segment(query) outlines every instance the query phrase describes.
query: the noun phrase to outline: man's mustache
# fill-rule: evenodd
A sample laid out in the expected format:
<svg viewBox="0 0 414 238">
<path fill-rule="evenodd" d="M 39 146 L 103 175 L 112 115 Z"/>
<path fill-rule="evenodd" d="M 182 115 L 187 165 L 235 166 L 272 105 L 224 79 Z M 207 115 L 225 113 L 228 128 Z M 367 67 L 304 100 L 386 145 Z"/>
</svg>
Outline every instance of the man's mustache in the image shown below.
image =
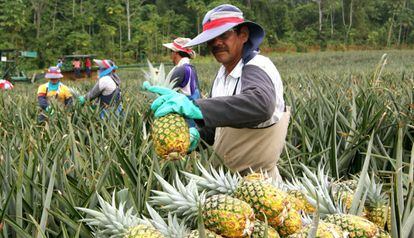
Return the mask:
<svg viewBox="0 0 414 238">
<path fill-rule="evenodd" d="M 219 52 L 224 51 L 228 51 L 227 47 L 213 47 L 211 50 L 211 51 L 213 54 Z"/>
</svg>

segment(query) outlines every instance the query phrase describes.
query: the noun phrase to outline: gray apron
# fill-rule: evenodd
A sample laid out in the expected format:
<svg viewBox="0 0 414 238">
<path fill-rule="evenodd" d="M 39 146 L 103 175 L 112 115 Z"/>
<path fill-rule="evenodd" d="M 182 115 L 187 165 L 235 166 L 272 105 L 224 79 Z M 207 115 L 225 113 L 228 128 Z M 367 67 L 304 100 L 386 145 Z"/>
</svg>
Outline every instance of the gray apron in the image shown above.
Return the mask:
<svg viewBox="0 0 414 238">
<path fill-rule="evenodd" d="M 252 171 L 257 172 L 261 170 L 268 173 L 269 176 L 276 180 L 281 181 L 281 178 L 277 167 L 277 163 L 283 150 L 289 122 L 290 114 L 290 109 L 287 108 L 280 120 L 274 125 L 264 128 L 242 128 L 220 127 L 216 128 L 215 139 L 213 147 L 216 154 L 223 160 L 225 165 L 233 171 L 237 171 L 241 173 L 241 175 L 246 175 Z"/>
</svg>

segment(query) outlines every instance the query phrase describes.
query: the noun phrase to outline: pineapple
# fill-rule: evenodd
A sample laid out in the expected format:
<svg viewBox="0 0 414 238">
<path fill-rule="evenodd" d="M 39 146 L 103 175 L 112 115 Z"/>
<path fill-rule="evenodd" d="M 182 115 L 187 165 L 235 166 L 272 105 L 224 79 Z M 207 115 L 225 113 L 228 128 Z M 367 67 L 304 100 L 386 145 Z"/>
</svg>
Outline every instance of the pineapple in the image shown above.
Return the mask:
<svg viewBox="0 0 414 238">
<path fill-rule="evenodd" d="M 367 216 L 366 214 L 367 219 L 371 221 L 377 225 L 380 229 L 384 229 L 387 222 L 388 215 L 392 211 L 388 204 L 387 200 L 385 196 L 382 192 L 382 184 L 376 183 L 374 178 L 366 179 L 366 186 L 368 187 L 367 200 Z"/>
<path fill-rule="evenodd" d="M 321 221 L 320 221 L 317 227 L 316 233 L 316 237 L 319 238 L 343 238 L 347 237 L 346 235 L 339 226 L 329 223 Z M 312 228 L 312 224 L 309 224 L 296 233 L 289 236 L 287 237 L 290 238 L 307 238 Z"/>
<path fill-rule="evenodd" d="M 316 175 L 303 165 L 304 174 L 301 185 L 306 188 L 301 191 L 305 191 L 307 197 L 311 204 L 318 208 L 318 212 L 324 217 L 324 221 L 330 223 L 337 225 L 343 230 L 349 233 L 349 237 L 354 238 L 374 238 L 379 231 L 378 227 L 373 223 L 362 217 L 344 213 L 342 209 L 342 200 L 340 199 L 338 203 L 335 201 L 333 193 L 333 183 L 324 172 L 320 165 L 318 168 L 318 174 Z"/>
<path fill-rule="evenodd" d="M 343 214 L 337 213 L 339 214 L 333 214 L 326 216 L 325 221 L 339 226 L 345 231 L 349 231 L 349 237 L 354 238 L 372 238 L 376 237 L 377 233 L 378 233 L 378 229 L 375 224 L 362 217 L 354 215 L 348 214 Z"/>
<path fill-rule="evenodd" d="M 254 223 L 254 231 L 252 235 L 252 238 L 262 238 L 266 237 L 266 231 L 267 233 L 267 238 L 278 238 L 280 237 L 276 230 L 273 228 L 267 225 L 263 222 L 259 220 L 256 220 Z"/>
<path fill-rule="evenodd" d="M 164 237 L 161 233 L 151 226 L 140 224 L 129 229 L 127 233 L 122 237 L 127 238 L 162 238 Z"/>
<path fill-rule="evenodd" d="M 148 222 L 139 218 L 134 214 L 132 212 L 132 208 L 124 212 L 124 207 L 125 203 L 121 203 L 118 209 L 115 203 L 115 195 L 112 199 L 112 204 L 105 202 L 102 197 L 98 195 L 99 203 L 101 207 L 101 211 L 98 211 L 85 208 L 76 208 L 92 216 L 92 218 L 87 218 L 80 220 L 85 222 L 96 230 L 95 232 L 95 236 L 104 238 L 109 237 L 138 238 L 162 238 L 165 237 Z"/>
<path fill-rule="evenodd" d="M 162 117 L 155 119 L 152 128 L 152 137 L 156 153 L 163 158 L 169 160 L 176 160 L 182 158 L 183 155 L 185 155 L 189 148 L 190 144 L 190 138 L 189 129 L 187 124 L 183 117 L 177 114 L 172 113 Z"/>
<path fill-rule="evenodd" d="M 380 230 L 377 235 L 377 238 L 391 238 L 390 234 L 387 232 L 381 229 Z"/>
<path fill-rule="evenodd" d="M 222 236 L 218 235 L 211 231 L 207 230 L 205 230 L 205 236 L 206 234 L 205 238 L 223 238 Z M 199 238 L 200 236 L 200 234 L 198 230 L 194 230 L 184 238 Z"/>
<path fill-rule="evenodd" d="M 205 228 L 225 237 L 249 237 L 253 231 L 254 225 L 254 214 L 253 210 L 248 203 L 224 194 L 215 195 L 205 198 L 204 194 L 199 195 L 195 181 L 191 180 L 187 186 L 184 186 L 177 175 L 175 186 L 171 185 L 158 175 L 156 176 L 165 191 L 152 191 L 157 195 L 152 198 L 152 203 L 157 205 L 169 212 L 173 213 L 186 220 L 195 223 L 199 212 L 202 216 Z"/>
<path fill-rule="evenodd" d="M 99 203 L 101 207 L 101 211 L 84 208 L 77 208 L 80 210 L 90 215 L 93 218 L 82 219 L 96 231 L 94 236 L 104 238 L 109 237 L 113 238 L 117 237 L 128 238 L 176 238 L 180 237 L 185 238 L 199 237 L 197 236 L 193 236 L 194 232 L 191 232 L 184 223 L 179 223 L 177 217 L 168 213 L 167 222 L 151 207 L 147 204 L 147 209 L 151 218 L 142 217 L 142 219 L 133 214 L 132 213 L 132 208 L 125 212 L 124 210 L 125 202 L 121 202 L 118 209 L 115 203 L 114 195 L 112 199 L 112 204 L 105 202 L 98 194 Z M 206 230 L 207 238 L 221 238 L 221 236 L 217 235 L 210 231 Z"/>
<path fill-rule="evenodd" d="M 182 116 L 174 113 L 172 113 L 162 117 L 156 118 L 152 126 L 152 138 L 156 154 L 166 160 L 177 160 L 182 158 L 188 151 L 190 144 L 190 137 L 188 125 Z M 171 80 L 170 78 L 166 77 L 163 64 L 162 63 L 157 71 L 148 60 L 149 69 L 148 73 L 144 71 L 145 79 L 151 83 L 151 85 L 165 87 L 174 90 L 175 80 Z"/>
<path fill-rule="evenodd" d="M 237 174 L 232 175 L 229 171 L 226 175 L 221 167 L 218 171 L 211 167 L 209 172 L 200 164 L 197 165 L 202 174 L 202 177 L 190 173 L 182 172 L 188 177 L 196 181 L 200 189 L 207 191 L 207 195 L 222 194 L 227 194 L 246 202 L 252 206 L 258 219 L 264 221 L 266 216 L 268 224 L 278 230 L 280 228 L 283 235 L 292 234 L 301 228 L 302 225 L 300 216 L 296 210 L 292 209 L 287 193 L 277 188 L 262 178 L 262 176 L 255 174 L 250 175 L 245 179 L 243 179 Z"/>
</svg>

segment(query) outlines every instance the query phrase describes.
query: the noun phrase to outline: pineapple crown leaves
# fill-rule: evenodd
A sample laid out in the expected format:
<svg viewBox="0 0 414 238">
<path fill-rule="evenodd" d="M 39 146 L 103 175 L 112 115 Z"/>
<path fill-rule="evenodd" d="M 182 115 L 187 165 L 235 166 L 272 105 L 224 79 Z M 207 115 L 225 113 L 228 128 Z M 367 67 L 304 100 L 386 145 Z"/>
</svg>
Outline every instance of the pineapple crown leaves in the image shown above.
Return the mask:
<svg viewBox="0 0 414 238">
<path fill-rule="evenodd" d="M 107 202 L 97 193 L 99 203 L 101 207 L 100 211 L 95 210 L 81 207 L 76 208 L 84 212 L 92 218 L 85 218 L 80 221 L 85 222 L 90 226 L 95 228 L 100 237 L 122 237 L 128 230 L 130 228 L 140 224 L 149 224 L 143 220 L 139 218 L 134 214 L 132 208 L 128 209 L 125 213 L 125 202 L 121 202 L 117 208 L 115 200 L 115 193 L 112 197 L 112 201 L 111 204 Z"/>
<path fill-rule="evenodd" d="M 164 87 L 175 90 L 178 90 L 178 88 L 174 88 L 175 85 L 177 81 L 177 79 L 171 80 L 170 76 L 166 77 L 164 64 L 160 64 L 159 68 L 157 69 L 153 66 L 149 60 L 147 59 L 148 66 L 149 70 L 148 71 L 142 70 L 144 74 L 145 79 L 150 82 L 151 85 Z"/>
<path fill-rule="evenodd" d="M 376 182 L 375 176 L 373 174 L 371 177 L 365 176 L 366 179 L 364 181 L 365 186 L 367 189 L 367 205 L 372 206 L 377 206 L 388 205 L 388 200 L 385 193 L 383 193 L 382 188 L 383 188 L 383 184 L 379 182 Z"/>
<path fill-rule="evenodd" d="M 151 197 L 151 203 L 159 206 L 163 209 L 183 218 L 188 219 L 194 222 L 197 216 L 199 207 L 200 205 L 204 204 L 205 198 L 204 194 L 199 195 L 196 183 L 194 180 L 190 180 L 186 187 L 184 186 L 177 174 L 174 185 L 170 184 L 157 174 L 154 174 L 160 183 L 164 191 L 153 190 L 153 193 L 157 195 Z"/>
<path fill-rule="evenodd" d="M 185 176 L 191 180 L 196 181 L 197 186 L 202 190 L 207 190 L 206 195 L 210 196 L 218 194 L 232 194 L 236 189 L 241 179 L 241 177 L 238 173 L 232 174 L 229 170 L 226 174 L 222 166 L 217 170 L 210 166 L 210 173 L 206 168 L 205 169 L 201 163 L 197 162 L 197 166 L 203 176 L 200 176 L 183 171 L 182 172 Z"/>
<path fill-rule="evenodd" d="M 171 213 L 168 213 L 167 222 L 147 203 L 146 202 L 147 209 L 151 218 L 152 219 L 144 218 L 144 219 L 151 223 L 153 227 L 160 231 L 164 236 L 168 238 L 183 237 L 190 233 L 185 223 L 183 222 L 180 223 L 176 215 L 171 215 Z"/>
<path fill-rule="evenodd" d="M 305 165 L 301 164 L 303 171 L 303 176 L 300 181 L 302 182 L 295 184 L 303 188 L 300 190 L 305 194 L 308 201 L 312 206 L 317 207 L 320 213 L 325 215 L 326 214 L 340 213 L 341 212 L 331 195 L 332 195 L 332 189 L 331 182 L 328 176 L 324 174 L 324 170 L 321 164 L 318 166 L 317 175 L 308 169 Z"/>
</svg>

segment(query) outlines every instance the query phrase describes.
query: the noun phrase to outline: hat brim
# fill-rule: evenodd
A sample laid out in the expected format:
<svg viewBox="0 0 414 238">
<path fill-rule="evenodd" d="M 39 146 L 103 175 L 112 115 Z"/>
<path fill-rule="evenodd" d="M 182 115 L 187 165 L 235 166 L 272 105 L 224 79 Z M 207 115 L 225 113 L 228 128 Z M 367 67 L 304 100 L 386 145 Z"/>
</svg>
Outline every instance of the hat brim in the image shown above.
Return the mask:
<svg viewBox="0 0 414 238">
<path fill-rule="evenodd" d="M 187 52 L 181 50 L 176 48 L 173 44 L 174 43 L 167 43 L 163 44 L 163 46 L 175 52 L 181 52 L 179 51 L 187 53 L 190 57 L 191 59 L 195 58 L 195 53 L 196 55 L 195 51 L 191 50 L 191 53 Z"/>
<path fill-rule="evenodd" d="M 110 64 L 108 68 L 108 64 L 107 66 L 103 61 L 105 60 L 93 59 L 94 63 L 100 68 L 106 69 L 111 67 Z"/>
<path fill-rule="evenodd" d="M 245 24 L 249 29 L 250 35 L 249 33 L 249 38 L 251 41 L 252 45 L 254 45 L 258 47 L 263 40 L 264 36 L 265 35 L 264 30 L 259 24 L 246 20 L 244 22 L 238 23 L 228 23 L 216 28 L 204 31 L 198 35 L 184 46 L 185 47 L 189 47 L 201 44 L 209 41 L 229 30 L 239 25 Z"/>
<path fill-rule="evenodd" d="M 175 52 L 178 51 L 173 45 L 173 43 L 166 43 L 164 44 L 163 45 L 163 46 Z"/>
<path fill-rule="evenodd" d="M 63 76 L 60 72 L 59 74 L 53 73 L 55 74 L 46 73 L 45 76 L 45 78 L 52 79 L 58 79 L 63 78 Z"/>
</svg>

